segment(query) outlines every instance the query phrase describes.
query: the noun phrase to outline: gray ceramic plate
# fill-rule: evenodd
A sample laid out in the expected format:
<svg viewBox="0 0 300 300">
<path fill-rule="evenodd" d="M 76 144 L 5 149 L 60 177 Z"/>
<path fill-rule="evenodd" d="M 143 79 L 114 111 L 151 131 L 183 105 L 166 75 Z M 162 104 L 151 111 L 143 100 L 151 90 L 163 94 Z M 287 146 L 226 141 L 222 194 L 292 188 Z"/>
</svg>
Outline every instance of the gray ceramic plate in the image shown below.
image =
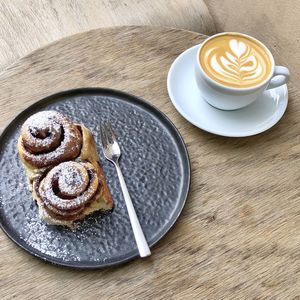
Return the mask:
<svg viewBox="0 0 300 300">
<path fill-rule="evenodd" d="M 47 261 L 64 266 L 83 268 L 99 268 L 124 262 L 139 256 L 114 166 L 103 158 L 98 129 L 100 122 L 110 120 L 118 136 L 123 155 L 120 163 L 142 227 L 149 244 L 153 245 L 161 239 L 173 225 L 180 214 L 188 194 L 190 179 L 190 167 L 188 155 L 185 145 L 178 131 L 166 116 L 153 106 L 134 96 L 110 89 L 77 89 L 53 95 L 41 100 L 28 108 L 12 121 L 0 138 L 0 221 L 2 229 L 17 244 L 32 254 Z M 39 110 L 53 109 L 68 115 L 72 120 L 83 123 L 93 131 L 102 163 L 115 204 L 114 212 L 104 215 L 95 213 L 79 224 L 78 229 L 74 232 L 62 227 L 47 225 L 39 219 L 37 207 L 28 190 L 24 171 L 18 157 L 16 145 L 20 127 L 26 118 Z"/>
</svg>

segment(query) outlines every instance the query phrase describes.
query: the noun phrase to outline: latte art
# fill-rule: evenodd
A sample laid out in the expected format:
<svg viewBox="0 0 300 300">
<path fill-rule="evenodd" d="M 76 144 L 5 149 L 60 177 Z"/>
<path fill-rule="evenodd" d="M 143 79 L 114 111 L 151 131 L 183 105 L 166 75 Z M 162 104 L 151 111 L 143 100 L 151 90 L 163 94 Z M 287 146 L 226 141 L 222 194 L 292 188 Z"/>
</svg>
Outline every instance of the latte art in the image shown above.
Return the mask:
<svg viewBox="0 0 300 300">
<path fill-rule="evenodd" d="M 229 40 L 230 51 L 223 51 L 226 53 L 220 53 L 219 49 L 214 48 L 207 52 L 206 58 L 208 59 L 211 66 L 214 70 L 222 76 L 226 77 L 230 80 L 235 81 L 248 81 L 255 80 L 261 76 L 262 76 L 266 68 L 264 61 L 258 61 L 257 54 L 256 52 L 243 42 L 239 42 L 235 39 Z"/>
<path fill-rule="evenodd" d="M 243 35 L 237 34 L 227 34 L 217 36 L 204 44 L 200 52 L 200 63 L 207 75 L 218 82 L 231 87 L 249 87 L 257 85 L 267 79 L 270 74 L 272 68 L 272 64 L 269 56 L 265 49 L 255 41 Z"/>
</svg>

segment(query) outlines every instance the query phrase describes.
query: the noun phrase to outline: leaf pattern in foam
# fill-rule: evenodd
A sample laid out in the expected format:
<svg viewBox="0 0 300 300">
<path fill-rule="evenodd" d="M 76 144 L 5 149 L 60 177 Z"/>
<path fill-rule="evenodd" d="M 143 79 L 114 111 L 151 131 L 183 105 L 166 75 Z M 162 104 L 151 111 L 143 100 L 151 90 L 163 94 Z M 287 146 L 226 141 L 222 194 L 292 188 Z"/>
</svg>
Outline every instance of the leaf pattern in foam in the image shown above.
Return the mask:
<svg viewBox="0 0 300 300">
<path fill-rule="evenodd" d="M 233 80 L 249 80 L 254 79 L 260 76 L 263 70 L 262 66 L 252 52 L 253 52 L 250 46 L 241 41 L 235 39 L 229 40 L 229 51 L 226 51 L 224 55 L 218 57 L 214 55 L 211 62 L 214 67 L 215 71 Z"/>
</svg>

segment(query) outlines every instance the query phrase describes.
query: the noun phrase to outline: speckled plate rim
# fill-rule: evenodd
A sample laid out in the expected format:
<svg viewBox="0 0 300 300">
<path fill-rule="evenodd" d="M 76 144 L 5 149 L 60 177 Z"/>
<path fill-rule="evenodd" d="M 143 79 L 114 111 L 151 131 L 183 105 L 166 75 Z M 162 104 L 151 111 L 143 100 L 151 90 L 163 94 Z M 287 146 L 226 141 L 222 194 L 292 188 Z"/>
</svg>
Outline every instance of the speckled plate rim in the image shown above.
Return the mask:
<svg viewBox="0 0 300 300">
<path fill-rule="evenodd" d="M 57 98 L 64 97 L 71 95 L 84 95 L 88 94 L 93 95 L 112 95 L 116 98 L 141 107 L 157 118 L 171 134 L 177 146 L 180 153 L 181 161 L 183 168 L 183 174 L 184 178 L 182 186 L 180 198 L 178 199 L 177 204 L 172 217 L 164 227 L 160 234 L 154 240 L 148 241 L 150 247 L 151 247 L 158 243 L 170 230 L 172 228 L 179 217 L 184 207 L 189 193 L 191 177 L 191 169 L 189 156 L 187 148 L 181 135 L 176 127 L 168 117 L 156 107 L 141 98 L 129 93 L 114 89 L 97 87 L 84 87 L 62 91 L 45 97 L 32 104 L 17 115 L 4 129 L 0 136 L 0 145 L 2 145 L 5 138 L 9 133 L 10 130 L 15 130 L 15 123 L 19 123 L 19 119 L 22 119 L 24 115 L 37 111 L 45 106 L 49 102 L 56 101 Z M 99 269 L 119 265 L 127 262 L 140 256 L 137 250 L 132 252 L 116 261 L 107 263 L 100 263 L 94 262 L 91 264 L 83 263 L 78 261 L 68 262 L 45 254 L 37 250 L 28 244 L 13 232 L 13 229 L 6 224 L 5 217 L 0 209 L 0 227 L 3 231 L 10 239 L 24 250 L 32 255 L 52 264 L 65 267 L 81 269 Z"/>
</svg>

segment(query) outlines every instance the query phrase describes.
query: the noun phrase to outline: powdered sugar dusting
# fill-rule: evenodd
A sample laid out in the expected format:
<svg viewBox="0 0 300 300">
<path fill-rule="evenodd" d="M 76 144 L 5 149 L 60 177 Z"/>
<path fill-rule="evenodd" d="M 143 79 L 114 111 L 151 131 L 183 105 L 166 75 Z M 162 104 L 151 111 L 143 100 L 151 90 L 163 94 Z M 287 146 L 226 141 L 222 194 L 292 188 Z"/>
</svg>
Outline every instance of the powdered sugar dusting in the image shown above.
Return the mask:
<svg viewBox="0 0 300 300">
<path fill-rule="evenodd" d="M 94 195 L 98 187 L 98 177 L 95 175 L 89 179 L 88 170 L 93 172 L 95 174 L 95 172 L 92 165 L 88 163 L 81 163 L 71 161 L 62 163 L 50 170 L 46 177 L 42 180 L 39 188 L 39 192 L 43 201 L 48 208 L 58 214 L 58 210 L 64 214 L 70 210 L 75 210 L 87 204 Z M 67 181 L 73 181 L 78 186 L 74 187 L 75 191 L 67 185 Z M 61 181 L 62 189 L 56 192 L 54 184 Z M 70 196 L 66 200 L 64 196 Z M 58 188 L 61 188 L 58 183 Z M 73 174 L 75 175 L 73 180 Z"/>
<path fill-rule="evenodd" d="M 21 129 L 21 133 L 24 146 L 22 151 L 23 151 L 25 160 L 38 167 L 44 167 L 59 162 L 75 158 L 79 154 L 82 144 L 82 137 L 80 132 L 77 128 L 75 124 L 70 121 L 66 116 L 54 111 L 43 111 L 33 115 L 27 119 Z"/>
<path fill-rule="evenodd" d="M 61 171 L 59 175 L 58 183 L 58 187 L 61 193 L 65 195 L 68 195 L 73 196 L 77 195 L 77 196 L 84 192 L 88 184 L 89 179 L 88 176 L 86 169 L 82 168 L 79 168 L 73 165 L 69 165 L 68 167 L 61 168 Z"/>
</svg>

